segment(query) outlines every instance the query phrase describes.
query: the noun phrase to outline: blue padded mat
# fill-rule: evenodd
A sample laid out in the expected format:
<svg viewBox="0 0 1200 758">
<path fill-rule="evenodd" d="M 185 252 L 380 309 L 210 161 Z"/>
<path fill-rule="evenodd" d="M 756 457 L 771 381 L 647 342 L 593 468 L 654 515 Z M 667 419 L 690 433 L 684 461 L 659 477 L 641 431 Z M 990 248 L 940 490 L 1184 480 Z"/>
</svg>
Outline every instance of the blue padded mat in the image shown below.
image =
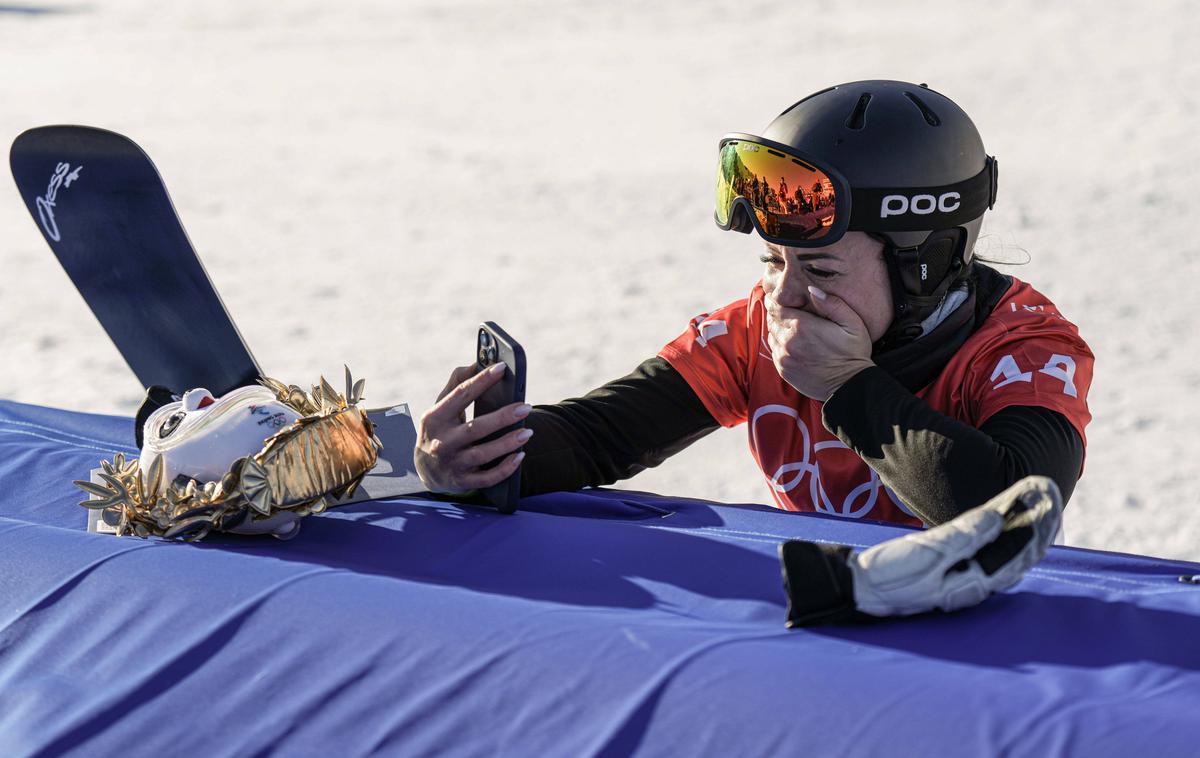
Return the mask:
<svg viewBox="0 0 1200 758">
<path fill-rule="evenodd" d="M 0 755 L 312 755 L 423 754 L 555 756 L 616 755 L 1195 755 L 1200 744 L 1200 586 L 1180 584 L 1179 575 L 1200 574 L 1197 564 L 1059 547 L 1015 588 L 968 611 L 860 626 L 787 631 L 776 547 L 787 537 L 867 545 L 904 533 L 902 528 L 621 491 L 596 490 L 528 498 L 515 516 L 419 499 L 359 503 L 308 519 L 295 541 L 221 535 L 196 545 L 87 534 L 80 493 L 70 483 L 117 449 L 131 453 L 131 421 L 0 401 Z"/>
</svg>

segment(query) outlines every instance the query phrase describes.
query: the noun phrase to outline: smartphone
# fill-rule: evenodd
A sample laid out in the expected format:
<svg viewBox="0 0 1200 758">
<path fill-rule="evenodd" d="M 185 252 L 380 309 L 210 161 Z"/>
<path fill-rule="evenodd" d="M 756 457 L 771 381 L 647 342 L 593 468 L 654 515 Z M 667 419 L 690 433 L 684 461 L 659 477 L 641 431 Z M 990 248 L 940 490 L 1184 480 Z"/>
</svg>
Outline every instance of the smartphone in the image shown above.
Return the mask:
<svg viewBox="0 0 1200 758">
<path fill-rule="evenodd" d="M 480 325 L 477 335 L 476 350 L 477 368 L 481 370 L 497 363 L 503 363 L 507 368 L 503 378 L 487 389 L 474 403 L 474 418 L 477 418 L 516 402 L 525 402 L 526 364 L 524 350 L 519 344 L 494 322 L 488 321 Z M 495 485 L 480 490 L 482 498 L 503 513 L 512 514 L 517 508 L 520 490 L 520 466 L 516 471 L 505 480 Z M 524 419 L 486 436 L 481 442 L 491 441 L 524 426 Z M 483 466 L 484 470 L 500 464 L 504 456 Z"/>
</svg>

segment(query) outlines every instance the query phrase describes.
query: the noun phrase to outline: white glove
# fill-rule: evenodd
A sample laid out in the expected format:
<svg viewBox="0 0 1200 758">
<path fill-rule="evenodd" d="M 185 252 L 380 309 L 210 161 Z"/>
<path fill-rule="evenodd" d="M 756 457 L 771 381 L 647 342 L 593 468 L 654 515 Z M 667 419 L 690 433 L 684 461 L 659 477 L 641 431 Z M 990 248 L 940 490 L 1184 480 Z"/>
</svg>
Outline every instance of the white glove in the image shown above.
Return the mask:
<svg viewBox="0 0 1200 758">
<path fill-rule="evenodd" d="M 990 594 L 1012 586 L 1043 557 L 1061 525 L 1062 503 L 1057 485 L 1048 477 L 1028 476 L 984 504 L 934 528 L 891 540 L 850 556 L 848 564 L 853 577 L 854 602 L 858 610 L 876 616 L 910 615 L 937 609 L 949 611 L 976 605 Z"/>
</svg>

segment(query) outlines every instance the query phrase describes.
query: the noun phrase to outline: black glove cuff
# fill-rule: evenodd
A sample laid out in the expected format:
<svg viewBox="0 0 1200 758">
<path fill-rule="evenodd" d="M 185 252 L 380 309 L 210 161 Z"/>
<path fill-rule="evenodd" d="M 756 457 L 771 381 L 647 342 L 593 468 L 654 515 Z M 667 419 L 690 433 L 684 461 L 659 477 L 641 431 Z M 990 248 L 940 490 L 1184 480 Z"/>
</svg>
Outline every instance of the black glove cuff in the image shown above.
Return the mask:
<svg viewBox="0 0 1200 758">
<path fill-rule="evenodd" d="M 870 617 L 857 611 L 854 604 L 853 577 L 847 563 L 852 548 L 841 545 L 819 544 L 798 540 L 790 540 L 781 544 L 779 549 L 785 590 L 789 600 L 787 622 L 787 628 L 859 621 Z"/>
</svg>

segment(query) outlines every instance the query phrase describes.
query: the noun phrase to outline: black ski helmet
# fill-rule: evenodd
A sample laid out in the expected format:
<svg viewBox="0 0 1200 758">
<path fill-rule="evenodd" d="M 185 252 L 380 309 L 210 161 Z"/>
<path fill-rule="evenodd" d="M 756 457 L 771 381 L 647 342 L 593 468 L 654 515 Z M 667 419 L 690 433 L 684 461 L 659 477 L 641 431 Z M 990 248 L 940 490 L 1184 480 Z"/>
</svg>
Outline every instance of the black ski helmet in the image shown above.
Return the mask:
<svg viewBox="0 0 1200 758">
<path fill-rule="evenodd" d="M 985 151 L 982 140 L 970 117 L 949 98 L 923 85 L 881 79 L 841 84 L 812 94 L 796 103 L 771 122 L 761 136 L 788 147 L 840 173 L 853 191 L 854 207 L 849 229 L 867 232 L 885 244 L 884 257 L 891 280 L 895 310 L 893 323 L 881 343 L 893 346 L 910 341 L 921 334 L 921 323 L 965 276 L 985 211 L 995 203 L 997 164 Z M 960 210 L 953 226 L 927 225 L 943 215 L 925 210 L 939 198 L 938 191 L 953 186 L 982 188 L 965 219 Z M 869 215 L 858 205 L 874 204 Z"/>
</svg>

